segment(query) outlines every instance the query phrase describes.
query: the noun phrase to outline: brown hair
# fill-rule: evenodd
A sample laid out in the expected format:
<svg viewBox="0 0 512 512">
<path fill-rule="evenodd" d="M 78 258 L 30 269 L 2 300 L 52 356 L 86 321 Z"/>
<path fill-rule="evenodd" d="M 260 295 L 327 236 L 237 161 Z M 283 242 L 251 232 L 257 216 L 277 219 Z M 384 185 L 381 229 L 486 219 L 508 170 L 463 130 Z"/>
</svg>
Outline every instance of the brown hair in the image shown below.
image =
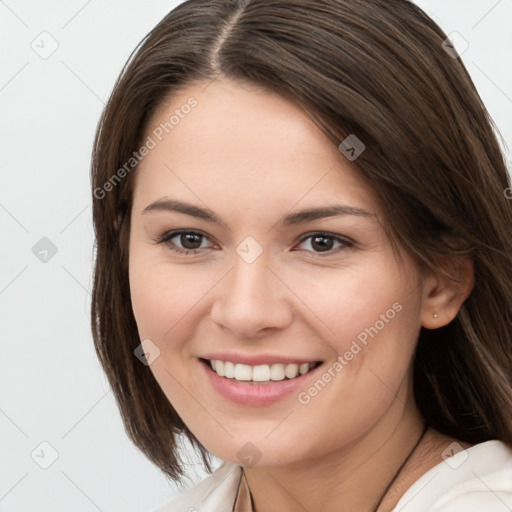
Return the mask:
<svg viewBox="0 0 512 512">
<path fill-rule="evenodd" d="M 121 179 L 111 180 L 141 145 L 154 110 L 174 92 L 192 83 L 223 77 L 264 88 L 289 99 L 306 111 L 336 145 L 353 133 L 367 146 L 354 164 L 377 193 L 384 206 L 388 228 L 397 242 L 425 268 L 439 269 L 442 256 L 467 256 L 474 262 L 475 286 L 454 320 L 444 327 L 431 331 L 421 328 L 414 364 L 415 399 L 429 425 L 446 434 L 474 444 L 497 438 L 512 445 L 512 287 L 510 281 L 512 262 L 512 206 L 503 193 L 511 183 L 496 135 L 497 131 L 460 58 L 451 57 L 441 45 L 447 36 L 420 8 L 406 0 L 188 0 L 173 10 L 147 35 L 125 65 L 100 120 L 94 146 L 92 169 L 93 213 L 97 245 L 92 303 L 92 329 L 96 351 L 114 392 L 127 433 L 134 444 L 170 478 L 179 482 L 184 475 L 176 434 L 179 428 L 199 451 L 207 471 L 211 473 L 209 454 L 178 416 L 149 369 L 133 355 L 140 341 L 131 306 L 128 278 L 128 245 L 134 169 Z"/>
</svg>

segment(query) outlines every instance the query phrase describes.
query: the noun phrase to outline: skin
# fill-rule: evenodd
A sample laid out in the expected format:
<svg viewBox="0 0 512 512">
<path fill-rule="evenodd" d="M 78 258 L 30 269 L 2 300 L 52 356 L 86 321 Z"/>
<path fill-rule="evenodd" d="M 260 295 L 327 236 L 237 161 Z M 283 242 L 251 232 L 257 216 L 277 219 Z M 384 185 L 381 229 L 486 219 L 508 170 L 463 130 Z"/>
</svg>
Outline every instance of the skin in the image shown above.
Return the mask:
<svg viewBox="0 0 512 512">
<path fill-rule="evenodd" d="M 257 512 L 309 510 L 338 511 L 372 511 L 386 486 L 421 434 L 424 422 L 412 396 L 412 358 L 421 325 L 432 330 L 451 322 L 474 283 L 471 263 L 461 260 L 453 263 L 464 283 L 456 284 L 435 273 L 421 274 L 411 258 L 404 253 L 405 266 L 399 266 L 383 228 L 385 220 L 377 197 L 351 164 L 301 109 L 275 94 L 227 80 L 191 85 L 161 105 L 151 121 L 146 136 L 192 96 L 199 102 L 144 158 L 136 172 L 131 217 L 129 272 L 132 304 L 141 340 L 150 338 L 161 353 L 149 367 L 167 397 L 192 432 L 207 449 L 221 459 L 242 464 L 237 454 L 248 441 L 255 445 L 262 456 L 256 464 L 245 469 Z M 403 307 L 322 391 L 304 406 L 295 395 L 263 408 L 237 405 L 218 395 L 198 367 L 198 358 L 213 350 L 251 354 L 274 353 L 334 363 L 338 354 L 344 354 L 358 334 L 374 324 L 396 302 Z M 418 477 L 443 460 L 440 453 L 453 440 L 431 428 L 379 509 L 390 510 Z M 328 205 L 357 206 L 374 216 L 336 215 L 280 228 L 277 221 L 291 212 Z M 225 222 L 225 226 L 175 211 L 143 211 L 154 201 L 173 198 L 208 209 Z M 178 254 L 170 249 L 187 243 L 179 235 L 162 244 L 155 240 L 177 228 L 200 231 L 197 254 Z M 235 250 L 248 235 L 254 238 L 264 251 L 253 263 L 246 262 Z M 320 232 L 353 240 L 352 248 L 330 238 L 326 253 L 312 239 Z"/>
</svg>

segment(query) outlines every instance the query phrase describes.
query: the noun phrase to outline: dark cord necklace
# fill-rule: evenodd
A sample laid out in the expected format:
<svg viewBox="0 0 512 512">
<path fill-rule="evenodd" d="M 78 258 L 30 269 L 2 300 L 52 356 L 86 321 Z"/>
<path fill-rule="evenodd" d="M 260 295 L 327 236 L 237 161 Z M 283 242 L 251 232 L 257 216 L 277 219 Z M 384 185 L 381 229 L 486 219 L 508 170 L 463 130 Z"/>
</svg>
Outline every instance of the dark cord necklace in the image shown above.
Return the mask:
<svg viewBox="0 0 512 512">
<path fill-rule="evenodd" d="M 421 435 L 416 443 L 391 480 L 384 491 L 372 512 L 376 512 L 382 503 L 383 500 L 389 491 L 391 487 L 396 480 L 400 473 L 415 451 L 424 437 L 428 429 L 428 425 L 426 422 Z"/>
<path fill-rule="evenodd" d="M 423 439 L 428 429 L 428 425 L 426 422 L 421 435 L 414 446 L 400 466 L 387 486 L 376 505 L 372 511 L 373 512 L 377 512 L 383 500 L 396 480 L 406 464 L 410 459 L 413 454 L 418 447 L 420 443 Z M 249 488 L 246 480 L 247 487 L 249 494 L 249 498 L 251 505 L 251 510 L 254 510 L 254 503 L 252 494 Z M 242 467 L 243 476 L 245 479 L 245 473 Z"/>
</svg>

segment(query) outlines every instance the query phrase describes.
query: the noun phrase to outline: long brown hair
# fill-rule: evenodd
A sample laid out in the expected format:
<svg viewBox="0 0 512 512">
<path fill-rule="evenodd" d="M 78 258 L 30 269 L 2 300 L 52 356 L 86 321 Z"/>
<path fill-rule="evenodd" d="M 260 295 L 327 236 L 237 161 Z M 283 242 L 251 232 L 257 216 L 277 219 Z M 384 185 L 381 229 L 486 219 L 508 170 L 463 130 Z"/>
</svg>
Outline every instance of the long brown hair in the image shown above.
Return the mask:
<svg viewBox="0 0 512 512">
<path fill-rule="evenodd" d="M 414 397 L 428 424 L 443 433 L 473 444 L 496 438 L 512 445 L 512 207 L 504 192 L 511 184 L 496 135 L 497 131 L 460 58 L 444 50 L 445 33 L 419 8 L 407 0 L 187 0 L 168 14 L 145 38 L 131 56 L 118 79 L 98 125 L 92 161 L 93 215 L 97 244 L 92 303 L 92 329 L 96 351 L 115 395 L 128 436 L 170 479 L 180 482 L 184 474 L 176 434 L 181 430 L 200 452 L 207 471 L 211 472 L 209 454 L 181 420 L 149 370 L 133 354 L 140 341 L 131 306 L 128 278 L 128 245 L 133 182 L 136 169 L 125 166 L 143 142 L 150 117 L 168 96 L 192 83 L 223 77 L 261 87 L 287 98 L 308 113 L 336 146 L 350 134 L 355 134 L 367 147 L 354 164 L 378 195 L 384 206 L 388 229 L 395 240 L 425 268 L 439 269 L 442 256 L 466 256 L 474 262 L 475 288 L 451 323 L 437 330 L 421 330 L 414 362 Z"/>
</svg>

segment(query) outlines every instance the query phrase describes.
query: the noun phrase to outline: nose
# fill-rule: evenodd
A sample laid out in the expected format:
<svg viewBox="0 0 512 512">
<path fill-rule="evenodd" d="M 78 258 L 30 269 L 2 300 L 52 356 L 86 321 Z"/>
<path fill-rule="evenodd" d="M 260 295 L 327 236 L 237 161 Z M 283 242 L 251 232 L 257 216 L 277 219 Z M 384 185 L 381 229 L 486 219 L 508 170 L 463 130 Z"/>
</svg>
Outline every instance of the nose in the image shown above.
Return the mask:
<svg viewBox="0 0 512 512">
<path fill-rule="evenodd" d="M 273 330 L 285 328 L 292 320 L 292 306 L 287 295 L 287 288 L 283 283 L 267 265 L 267 260 L 262 256 L 252 263 L 248 263 L 235 254 L 233 267 L 217 287 L 217 295 L 211 310 L 211 317 L 214 323 L 238 338 L 255 338 L 267 335 Z"/>
</svg>

